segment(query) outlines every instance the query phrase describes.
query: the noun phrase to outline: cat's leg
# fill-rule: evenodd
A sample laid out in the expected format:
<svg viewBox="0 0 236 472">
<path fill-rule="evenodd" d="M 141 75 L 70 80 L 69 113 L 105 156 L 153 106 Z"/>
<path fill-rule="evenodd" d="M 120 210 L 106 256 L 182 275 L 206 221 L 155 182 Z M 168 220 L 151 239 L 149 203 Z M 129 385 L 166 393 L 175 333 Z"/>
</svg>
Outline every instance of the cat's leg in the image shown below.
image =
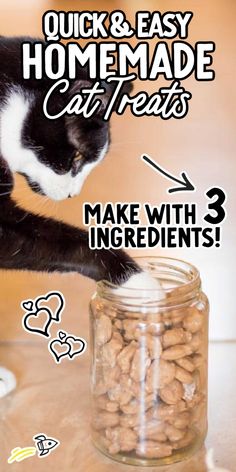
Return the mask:
<svg viewBox="0 0 236 472">
<path fill-rule="evenodd" d="M 131 275 L 140 273 L 140 269 L 135 261 L 127 254 L 121 250 L 109 250 L 105 249 L 97 250 L 93 250 L 89 248 L 88 232 L 55 220 L 35 215 L 20 208 L 9 198 L 0 197 L 0 268 L 11 269 L 24 269 L 28 270 L 52 272 L 56 271 L 61 272 L 77 272 L 98 281 L 104 279 L 119 285 L 128 280 Z"/>
<path fill-rule="evenodd" d="M 18 207 L 11 199 L 7 198 L 1 202 L 0 221 L 0 268 L 52 272 L 77 272 L 96 281 L 106 280 L 116 285 L 131 288 L 149 288 L 159 289 L 160 287 L 157 281 L 148 274 L 143 272 L 136 262 L 125 252 L 121 250 L 95 249 L 90 250 L 88 232 L 55 220 L 35 215 Z"/>
<path fill-rule="evenodd" d="M 18 207 L 9 195 L 13 188 L 13 176 L 5 160 L 0 155 L 0 268 L 13 269 L 22 269 L 40 271 L 78 272 L 95 280 L 105 279 L 117 285 L 125 284 L 129 287 L 152 287 L 154 283 L 152 278 L 144 275 L 137 263 L 122 250 L 93 250 L 89 248 L 88 232 L 55 220 L 38 216 Z"/>
</svg>

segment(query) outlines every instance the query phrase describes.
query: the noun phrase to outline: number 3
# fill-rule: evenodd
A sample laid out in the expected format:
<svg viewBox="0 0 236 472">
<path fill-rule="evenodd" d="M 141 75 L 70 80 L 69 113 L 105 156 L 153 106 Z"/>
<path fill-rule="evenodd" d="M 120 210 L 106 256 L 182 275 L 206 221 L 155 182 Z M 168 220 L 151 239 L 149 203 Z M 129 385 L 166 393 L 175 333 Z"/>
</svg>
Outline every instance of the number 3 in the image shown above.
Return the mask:
<svg viewBox="0 0 236 472">
<path fill-rule="evenodd" d="M 217 198 L 214 202 L 210 203 L 208 203 L 208 210 L 213 210 L 216 214 L 214 217 L 211 213 L 207 213 L 204 217 L 204 220 L 209 223 L 212 224 L 218 225 L 218 224 L 222 223 L 226 216 L 226 212 L 223 206 L 223 205 L 226 200 L 226 196 L 225 192 L 221 189 L 217 187 L 213 187 L 206 192 L 206 195 L 211 201 L 214 197 L 218 197 Z"/>
</svg>

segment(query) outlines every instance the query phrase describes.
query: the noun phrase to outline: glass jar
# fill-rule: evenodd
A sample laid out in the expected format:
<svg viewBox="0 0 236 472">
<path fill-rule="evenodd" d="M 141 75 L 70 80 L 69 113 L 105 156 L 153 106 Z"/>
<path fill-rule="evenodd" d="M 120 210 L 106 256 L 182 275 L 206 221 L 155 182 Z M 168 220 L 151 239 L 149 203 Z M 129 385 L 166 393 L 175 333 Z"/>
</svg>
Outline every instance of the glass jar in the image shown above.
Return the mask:
<svg viewBox="0 0 236 472">
<path fill-rule="evenodd" d="M 91 378 L 92 402 L 92 439 L 97 448 L 112 459 L 128 464 L 150 466 L 169 464 L 185 459 L 198 450 L 204 441 L 207 430 L 207 388 L 208 346 L 208 299 L 201 290 L 200 276 L 196 268 L 185 262 L 169 258 L 139 258 L 139 264 L 162 284 L 161 293 L 157 290 L 124 289 L 121 295 L 112 284 L 104 281 L 97 284 L 97 291 L 91 302 L 91 337 L 92 355 Z"/>
</svg>

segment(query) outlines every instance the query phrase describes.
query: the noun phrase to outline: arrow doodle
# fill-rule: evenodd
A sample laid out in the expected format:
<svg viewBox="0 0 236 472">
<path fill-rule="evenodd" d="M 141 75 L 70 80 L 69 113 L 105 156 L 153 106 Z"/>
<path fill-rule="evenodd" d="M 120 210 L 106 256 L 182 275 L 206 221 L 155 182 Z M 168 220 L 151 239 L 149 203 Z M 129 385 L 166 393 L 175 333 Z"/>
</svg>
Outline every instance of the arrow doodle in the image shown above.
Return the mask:
<svg viewBox="0 0 236 472">
<path fill-rule="evenodd" d="M 194 186 L 185 172 L 181 173 L 182 180 L 179 179 L 175 177 L 169 173 L 157 164 L 151 157 L 146 154 L 142 154 L 141 159 L 148 165 L 163 175 L 170 180 L 171 180 L 181 185 L 168 189 L 168 193 L 180 192 L 185 191 L 195 191 L 195 187 Z"/>
</svg>

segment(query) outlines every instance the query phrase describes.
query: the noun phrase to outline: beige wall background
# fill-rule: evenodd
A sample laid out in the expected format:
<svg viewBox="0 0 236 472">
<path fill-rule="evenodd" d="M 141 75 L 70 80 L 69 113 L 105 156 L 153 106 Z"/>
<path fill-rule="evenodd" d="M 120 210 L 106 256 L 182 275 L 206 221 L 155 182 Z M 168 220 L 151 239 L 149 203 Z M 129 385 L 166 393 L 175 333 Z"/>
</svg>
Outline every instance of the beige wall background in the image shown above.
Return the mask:
<svg viewBox="0 0 236 472">
<path fill-rule="evenodd" d="M 32 193 L 27 187 L 22 177 L 17 177 L 14 195 L 19 203 L 33 211 L 52 216 L 77 225 L 82 225 L 82 205 L 84 201 L 96 202 L 137 201 L 158 204 L 164 201 L 177 202 L 194 200 L 199 203 L 200 214 L 205 211 L 206 203 L 204 192 L 211 186 L 222 186 L 228 194 L 227 211 L 228 217 L 223 226 L 223 239 L 221 249 L 175 249 L 150 251 L 151 254 L 168 255 L 188 260 L 197 266 L 201 272 L 204 290 L 208 294 L 211 305 L 210 335 L 212 339 L 236 339 L 235 293 L 236 271 L 236 247 L 235 243 L 236 223 L 235 200 L 236 196 L 235 131 L 235 79 L 236 73 L 235 50 L 235 28 L 236 4 L 234 0 L 198 0 L 180 0 L 174 2 L 168 0 L 148 1 L 63 1 L 0 0 L 0 32 L 5 35 L 41 35 L 41 17 L 47 9 L 63 10 L 124 9 L 131 20 L 138 9 L 167 11 L 175 9 L 180 11 L 191 10 L 195 13 L 190 26 L 189 41 L 193 43 L 200 40 L 214 40 L 217 48 L 214 56 L 215 82 L 200 83 L 191 78 L 184 82 L 185 87 L 192 92 L 193 97 L 190 103 L 190 110 L 186 119 L 164 121 L 157 118 L 136 118 L 128 113 L 121 117 L 114 116 L 112 120 L 112 144 L 108 155 L 102 164 L 90 175 L 79 196 L 71 200 L 60 203 L 51 202 Z M 19 304 L 22 299 L 35 296 L 57 288 L 63 292 L 69 305 L 68 328 L 80 323 L 77 311 L 77 298 L 83 299 L 81 316 L 87 317 L 87 305 L 94 288 L 94 283 L 75 275 L 64 276 L 8 272 L 0 272 L 0 303 L 1 318 L 0 325 L 1 338 L 4 340 L 13 339 L 21 340 L 25 336 L 20 325 L 21 316 Z M 148 153 L 164 167 L 177 176 L 182 171 L 186 171 L 197 187 L 197 193 L 166 196 L 167 181 L 153 172 L 141 162 L 140 155 L 144 152 Z M 159 89 L 161 82 L 145 84 L 147 91 Z M 131 253 L 136 256 L 138 250 Z M 136 84 L 137 91 L 141 84 Z"/>
</svg>

